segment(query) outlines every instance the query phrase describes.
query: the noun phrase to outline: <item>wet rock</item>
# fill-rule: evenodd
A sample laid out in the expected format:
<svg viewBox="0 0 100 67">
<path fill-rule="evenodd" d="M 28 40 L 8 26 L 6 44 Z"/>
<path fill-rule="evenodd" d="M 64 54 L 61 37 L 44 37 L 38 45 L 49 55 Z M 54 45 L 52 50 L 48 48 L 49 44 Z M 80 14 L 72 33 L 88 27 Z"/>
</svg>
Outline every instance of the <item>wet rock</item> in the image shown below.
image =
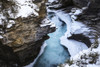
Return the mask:
<svg viewBox="0 0 100 67">
<path fill-rule="evenodd" d="M 87 46 L 88 47 L 92 46 L 91 45 L 91 43 L 89 37 L 84 36 L 86 35 L 80 34 L 72 34 L 72 36 L 68 37 L 68 39 L 72 39 L 77 41 L 85 43 Z"/>
</svg>

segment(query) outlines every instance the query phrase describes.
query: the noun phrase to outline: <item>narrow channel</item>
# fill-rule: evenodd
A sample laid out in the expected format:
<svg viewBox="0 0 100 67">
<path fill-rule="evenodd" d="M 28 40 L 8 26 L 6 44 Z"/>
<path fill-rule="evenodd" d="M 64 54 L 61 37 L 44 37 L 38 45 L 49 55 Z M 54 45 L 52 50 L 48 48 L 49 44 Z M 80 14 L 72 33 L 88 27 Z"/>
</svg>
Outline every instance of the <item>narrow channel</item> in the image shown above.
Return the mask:
<svg viewBox="0 0 100 67">
<path fill-rule="evenodd" d="M 62 46 L 60 42 L 60 39 L 64 34 L 67 30 L 66 27 L 67 26 L 65 22 L 58 17 L 55 12 L 50 12 L 49 11 L 48 16 L 52 23 L 53 22 L 54 22 L 56 26 L 56 31 L 52 33 L 48 34 L 48 35 L 50 38 L 44 42 L 47 44 L 47 45 L 44 50 L 43 54 L 41 54 L 41 55 L 37 60 L 33 67 L 57 67 L 57 65 L 58 65 L 65 62 L 68 58 L 69 59 L 70 56 L 68 51 L 66 47 Z"/>
</svg>

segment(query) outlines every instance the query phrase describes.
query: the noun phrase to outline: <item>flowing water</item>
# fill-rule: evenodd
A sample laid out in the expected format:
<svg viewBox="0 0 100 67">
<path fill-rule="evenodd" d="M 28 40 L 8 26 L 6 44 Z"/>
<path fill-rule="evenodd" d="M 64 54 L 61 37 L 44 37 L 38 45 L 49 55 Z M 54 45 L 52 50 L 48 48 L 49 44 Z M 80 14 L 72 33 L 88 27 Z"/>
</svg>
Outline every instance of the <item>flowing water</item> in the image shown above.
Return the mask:
<svg viewBox="0 0 100 67">
<path fill-rule="evenodd" d="M 68 58 L 69 59 L 70 56 L 68 51 L 66 47 L 65 49 L 65 47 L 61 45 L 60 40 L 60 39 L 64 34 L 67 30 L 66 27 L 67 26 L 65 22 L 58 17 L 55 12 L 51 12 L 49 16 L 49 12 L 48 15 L 48 16 L 52 23 L 53 22 L 54 22 L 56 26 L 56 28 L 57 28 L 55 32 L 48 34 L 50 38 L 44 42 L 47 44 L 47 45 L 44 50 L 43 55 L 42 53 L 40 57 L 39 57 L 34 65 L 34 67 L 57 67 L 57 65 L 58 65 L 65 62 Z"/>
</svg>

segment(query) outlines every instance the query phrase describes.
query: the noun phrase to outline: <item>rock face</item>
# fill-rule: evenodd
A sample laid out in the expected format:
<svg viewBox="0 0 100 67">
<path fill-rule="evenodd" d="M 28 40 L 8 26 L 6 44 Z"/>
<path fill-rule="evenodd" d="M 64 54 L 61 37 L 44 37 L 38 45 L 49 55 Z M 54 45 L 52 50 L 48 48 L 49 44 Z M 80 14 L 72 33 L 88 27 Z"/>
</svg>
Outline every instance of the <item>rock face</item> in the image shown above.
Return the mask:
<svg viewBox="0 0 100 67">
<path fill-rule="evenodd" d="M 72 0 L 59 0 L 59 1 L 62 5 L 62 7 L 64 7 L 73 5 L 73 4 Z"/>
<path fill-rule="evenodd" d="M 4 45 L 0 42 L 0 66 L 3 67 L 9 67 L 7 66 L 12 67 L 16 67 L 16 63 L 19 64 L 20 62 L 17 55 L 14 53 L 11 47 Z"/>
<path fill-rule="evenodd" d="M 50 4 L 49 5 L 49 6 L 52 5 L 50 6 L 54 5 L 58 5 L 54 7 L 50 7 L 50 9 L 58 9 L 65 8 L 67 6 L 72 6 L 73 4 L 72 0 L 56 0 Z"/>
<path fill-rule="evenodd" d="M 44 41 L 49 38 L 47 35 L 49 33 L 55 30 L 53 29 L 55 28 L 50 28 L 50 26 L 42 27 L 40 27 L 40 25 L 42 21 L 46 16 L 46 5 L 45 7 L 46 0 L 37 0 L 33 1 L 31 0 L 32 2 L 38 6 L 39 10 L 38 12 L 39 16 L 34 16 L 33 14 L 26 17 L 18 17 L 14 18 L 13 16 L 13 19 L 10 15 L 12 14 L 16 15 L 17 13 L 16 11 L 15 13 L 12 11 L 16 10 L 15 11 L 17 10 L 12 8 L 16 8 L 19 6 L 15 4 L 17 3 L 11 0 L 7 1 L 9 0 L 0 0 L 0 5 L 2 9 L 1 11 L 0 9 L 0 14 L 4 14 L 2 15 L 6 18 L 2 19 L 2 18 L 0 19 L 3 23 L 4 21 L 4 26 L 2 25 L 0 25 L 0 27 L 3 32 L 1 33 L 3 37 L 4 38 L 0 40 L 0 43 L 2 40 L 3 44 L 1 42 L 0 45 L 0 64 L 3 64 L 1 65 L 0 66 L 1 67 L 13 67 L 22 66 L 28 64 L 34 60 L 37 56 L 39 53 L 41 47 Z M 9 28 L 7 28 L 7 23 L 8 25 L 11 20 L 11 23 L 13 20 L 14 24 Z M 8 9 L 12 9 L 10 14 L 9 13 Z M 10 4 L 12 5 L 9 5 Z M 10 63 L 7 63 L 8 62 Z"/>
<path fill-rule="evenodd" d="M 100 3 L 99 5 L 100 1 L 100 0 L 73 0 L 74 6 L 81 8 L 86 7 L 88 8 L 86 9 L 79 15 L 78 16 L 77 20 L 79 21 L 83 21 L 82 22 L 96 31 L 97 31 L 96 34 L 99 35 L 100 35 L 99 33 L 100 31 L 99 32 L 100 26 L 99 28 L 100 22 L 99 24 L 100 18 Z"/>
<path fill-rule="evenodd" d="M 79 8 L 83 7 L 87 6 L 87 5 L 90 0 L 73 0 L 73 1 L 74 6 L 81 7 Z"/>
<path fill-rule="evenodd" d="M 91 43 L 88 36 L 87 38 L 85 35 L 81 34 L 72 34 L 72 36 L 68 37 L 68 39 L 72 39 L 77 41 L 85 43 L 89 48 L 91 45 Z"/>
<path fill-rule="evenodd" d="M 87 25 L 96 31 L 98 32 L 96 32 L 98 36 L 99 34 L 100 36 L 100 29 L 99 31 L 100 27 L 99 28 L 100 24 L 99 21 L 100 23 L 100 3 L 99 5 L 100 1 L 100 0 L 91 0 L 91 1 L 87 9 L 83 11 L 83 13 L 78 16 L 78 20 L 80 21 L 84 21 L 82 22 Z"/>
</svg>

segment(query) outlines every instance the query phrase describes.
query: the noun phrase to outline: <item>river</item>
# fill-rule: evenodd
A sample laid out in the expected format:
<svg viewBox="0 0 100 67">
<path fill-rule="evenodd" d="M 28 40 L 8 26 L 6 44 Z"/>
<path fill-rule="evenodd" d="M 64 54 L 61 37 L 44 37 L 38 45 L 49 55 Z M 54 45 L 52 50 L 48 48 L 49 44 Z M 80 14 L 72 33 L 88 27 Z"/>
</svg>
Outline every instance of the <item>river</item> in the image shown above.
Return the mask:
<svg viewBox="0 0 100 67">
<path fill-rule="evenodd" d="M 50 38 L 44 42 L 47 44 L 47 45 L 44 50 L 44 51 L 39 57 L 36 62 L 35 61 L 34 67 L 57 67 L 57 65 L 58 65 L 65 62 L 68 58 L 69 59 L 70 56 L 68 51 L 67 48 L 62 45 L 61 46 L 60 39 L 63 35 L 64 37 L 64 34 L 67 30 L 67 26 L 65 22 L 62 20 L 61 20 L 59 16 L 58 17 L 56 13 L 60 12 L 58 11 L 59 12 L 54 11 L 50 10 L 52 11 L 48 11 L 48 17 L 51 21 L 52 22 L 56 25 L 56 31 L 52 33 L 48 34 L 48 35 Z"/>
</svg>

